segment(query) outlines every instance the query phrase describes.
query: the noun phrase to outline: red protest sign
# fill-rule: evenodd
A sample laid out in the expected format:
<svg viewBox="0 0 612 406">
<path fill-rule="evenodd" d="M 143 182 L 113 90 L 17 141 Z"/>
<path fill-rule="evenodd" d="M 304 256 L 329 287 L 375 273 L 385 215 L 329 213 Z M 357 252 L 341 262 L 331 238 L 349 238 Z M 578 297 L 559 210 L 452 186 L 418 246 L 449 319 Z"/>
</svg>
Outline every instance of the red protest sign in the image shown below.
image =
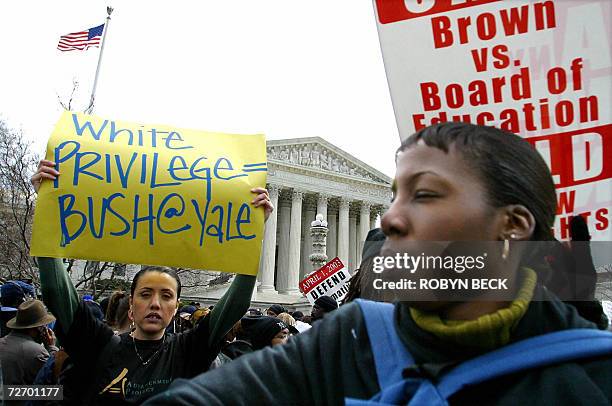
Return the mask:
<svg viewBox="0 0 612 406">
<path fill-rule="evenodd" d="M 376 0 L 379 21 L 383 24 L 427 16 L 431 15 L 479 5 L 498 1 L 502 0 L 436 0 L 432 1 L 414 0 Z"/>
<path fill-rule="evenodd" d="M 336 257 L 318 270 L 309 275 L 299 283 L 300 289 L 307 297 L 312 305 L 319 296 L 329 296 L 337 300 L 341 299 L 346 292 L 347 283 L 351 276 L 338 257 Z"/>
<path fill-rule="evenodd" d="M 612 41 L 609 17 L 612 12 L 612 3 L 607 0 L 564 1 L 536 0 L 491 1 L 485 0 L 373 0 L 381 46 L 399 132 L 402 139 L 427 126 L 445 121 L 460 121 L 497 127 L 520 135 L 534 145 L 549 165 L 558 193 L 558 211 L 554 231 L 558 239 L 568 238 L 567 225 L 571 216 L 580 215 L 586 219 L 594 240 L 609 241 L 612 237 L 609 214 L 612 209 L 612 164 L 608 158 L 612 153 Z"/>
</svg>

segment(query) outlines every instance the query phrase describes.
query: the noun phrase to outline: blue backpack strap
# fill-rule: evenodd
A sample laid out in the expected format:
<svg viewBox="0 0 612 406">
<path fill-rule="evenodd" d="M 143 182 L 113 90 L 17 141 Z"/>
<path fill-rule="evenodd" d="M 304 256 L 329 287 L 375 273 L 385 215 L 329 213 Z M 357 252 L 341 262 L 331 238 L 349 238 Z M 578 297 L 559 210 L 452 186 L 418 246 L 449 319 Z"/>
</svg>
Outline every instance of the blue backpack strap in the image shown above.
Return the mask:
<svg viewBox="0 0 612 406">
<path fill-rule="evenodd" d="M 463 388 L 502 376 L 519 372 L 524 370 L 596 356 L 612 355 L 612 333 L 593 329 L 571 329 L 537 336 L 514 343 L 465 362 L 461 364 L 442 377 L 433 392 L 426 386 L 422 387 L 411 400 L 411 404 L 419 404 L 440 394 L 445 400 Z"/>
<path fill-rule="evenodd" d="M 355 406 L 376 405 L 387 405 L 396 404 L 395 399 L 405 399 L 405 385 L 402 374 L 404 368 L 414 363 L 413 359 L 401 341 L 395 329 L 393 317 L 394 311 L 394 305 L 388 303 L 376 302 L 360 299 L 355 300 L 361 308 L 371 348 L 373 354 L 377 377 L 381 391 L 371 399 L 365 400 L 350 398 L 345 399 L 347 405 Z"/>
<path fill-rule="evenodd" d="M 394 304 L 357 299 L 356 300 L 362 311 L 366 326 L 371 348 L 373 353 L 377 376 L 381 390 L 403 379 L 402 373 L 405 368 L 413 364 L 414 362 L 412 357 L 401 341 L 395 329 L 393 317 L 394 309 Z"/>
</svg>

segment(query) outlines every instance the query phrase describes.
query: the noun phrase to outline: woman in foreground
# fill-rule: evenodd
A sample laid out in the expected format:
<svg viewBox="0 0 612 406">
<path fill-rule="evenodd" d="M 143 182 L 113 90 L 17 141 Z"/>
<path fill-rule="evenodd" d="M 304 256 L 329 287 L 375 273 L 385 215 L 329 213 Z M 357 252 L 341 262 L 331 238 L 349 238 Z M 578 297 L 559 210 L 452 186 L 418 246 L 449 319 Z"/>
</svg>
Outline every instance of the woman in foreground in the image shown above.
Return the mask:
<svg viewBox="0 0 612 406">
<path fill-rule="evenodd" d="M 380 382 L 373 350 L 382 347 L 393 361 L 402 359 L 402 351 L 408 351 L 414 360 L 396 365 L 400 378 L 436 383 L 457 365 L 527 338 L 570 329 L 595 330 L 596 326 L 580 317 L 573 307 L 564 304 L 544 288 L 535 271 L 524 266 L 530 254 L 514 242 L 549 240 L 556 208 L 556 196 L 550 173 L 544 161 L 532 147 L 517 136 L 493 128 L 461 123 L 447 123 L 426 128 L 405 140 L 397 153 L 393 203 L 382 219 L 382 228 L 387 237 L 384 250 L 392 251 L 397 247 L 414 241 L 498 241 L 503 248 L 490 262 L 512 277 L 514 297 L 509 300 L 483 299 L 459 301 L 413 301 L 394 304 L 391 327 L 397 334 L 399 349 L 370 339 L 372 331 L 367 329 L 361 302 L 347 304 L 305 333 L 285 345 L 247 355 L 222 368 L 192 379 L 176 381 L 167 391 L 150 399 L 146 404 L 319 404 L 323 405 L 353 403 L 373 398 L 380 403 L 407 403 L 416 396 L 409 383 L 398 392 L 405 398 L 388 401 L 377 395 L 389 382 Z M 607 337 L 611 350 L 606 354 L 535 367 L 460 388 L 446 399 L 452 404 L 609 404 L 612 398 L 612 336 Z M 440 399 L 426 398 L 425 403 L 433 404 Z"/>
</svg>

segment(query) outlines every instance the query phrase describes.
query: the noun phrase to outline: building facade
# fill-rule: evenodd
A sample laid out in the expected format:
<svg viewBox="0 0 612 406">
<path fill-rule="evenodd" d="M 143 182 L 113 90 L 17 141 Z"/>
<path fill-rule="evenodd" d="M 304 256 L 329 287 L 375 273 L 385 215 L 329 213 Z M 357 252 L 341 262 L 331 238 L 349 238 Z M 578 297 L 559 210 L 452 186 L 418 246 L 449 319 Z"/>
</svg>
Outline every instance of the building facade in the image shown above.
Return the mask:
<svg viewBox="0 0 612 406">
<path fill-rule="evenodd" d="M 308 258 L 312 249 L 310 233 L 310 224 L 318 213 L 328 220 L 327 255 L 330 260 L 337 256 L 352 271 L 359 266 L 362 246 L 368 231 L 375 227 L 377 219 L 389 205 L 391 197 L 391 179 L 387 176 L 319 137 L 267 141 L 268 167 L 268 188 L 272 202 L 276 208 L 266 223 L 259 275 L 258 292 L 301 296 L 297 283 L 313 270 Z"/>
</svg>

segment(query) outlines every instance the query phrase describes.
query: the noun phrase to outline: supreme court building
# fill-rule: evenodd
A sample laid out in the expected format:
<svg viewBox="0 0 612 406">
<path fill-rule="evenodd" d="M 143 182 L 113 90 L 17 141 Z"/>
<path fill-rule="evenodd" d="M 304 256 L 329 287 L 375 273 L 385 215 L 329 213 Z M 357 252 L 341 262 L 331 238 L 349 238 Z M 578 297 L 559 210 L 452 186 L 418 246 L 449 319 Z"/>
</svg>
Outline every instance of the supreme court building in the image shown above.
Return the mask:
<svg viewBox="0 0 612 406">
<path fill-rule="evenodd" d="M 328 220 L 327 255 L 329 260 L 338 256 L 351 272 L 359 266 L 362 246 L 368 231 L 375 227 L 377 218 L 389 206 L 391 197 L 391 179 L 387 176 L 319 137 L 281 140 L 271 140 L 267 142 L 268 171 L 268 188 L 271 200 L 276 209 L 266 223 L 261 261 L 258 277 L 258 292 L 264 294 L 301 296 L 297 283 L 307 274 L 314 271 L 308 258 L 312 250 L 310 226 L 317 213 L 323 215 Z"/>
</svg>

